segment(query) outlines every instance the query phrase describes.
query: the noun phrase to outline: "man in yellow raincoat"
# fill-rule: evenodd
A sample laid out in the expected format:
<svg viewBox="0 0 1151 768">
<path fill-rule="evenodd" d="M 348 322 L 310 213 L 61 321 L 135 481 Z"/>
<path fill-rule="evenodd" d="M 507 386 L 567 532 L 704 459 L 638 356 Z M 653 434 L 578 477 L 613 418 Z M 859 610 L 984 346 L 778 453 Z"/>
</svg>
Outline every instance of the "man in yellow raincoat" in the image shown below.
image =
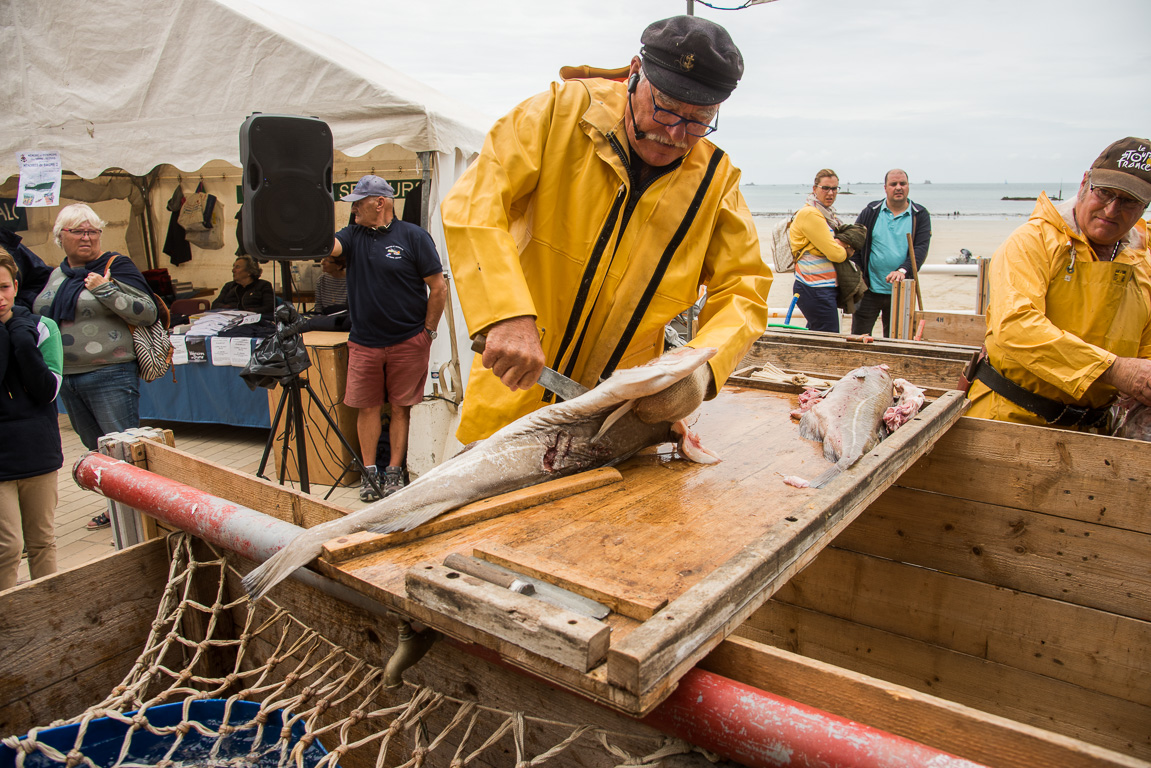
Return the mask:
<svg viewBox="0 0 1151 768">
<path fill-rule="evenodd" d="M 692 346 L 718 348 L 719 352 L 686 387 L 713 394 L 766 326 L 771 273 L 762 260 L 755 226 L 739 188 L 739 173 L 722 150 L 703 138 L 716 129 L 719 109 L 744 72 L 742 56 L 724 28 L 698 17 L 680 16 L 652 23 L 641 36 L 642 49 L 627 68 L 596 74 L 589 70 L 523 103 L 495 124 L 478 159 L 444 199 L 442 210 L 446 239 L 470 336 L 486 333 L 486 350 L 473 364 L 457 437 L 466 443 L 483 437 L 551 400 L 535 382 L 545 364 L 591 388 L 615 369 L 637 366 L 662 353 L 665 324 L 696 302 L 702 285 L 709 293 Z"/>
<path fill-rule="evenodd" d="M 1082 429 L 1104 425 L 1108 408 L 1120 394 L 1151 406 L 1151 256 L 1148 249 L 1147 223 L 1141 217 L 1151 199 L 1151 141 L 1130 136 L 1110 144 L 1085 174 L 1075 199 L 1057 206 L 1042 195 L 1028 223 L 1016 230 L 994 256 L 991 265 L 991 293 L 987 316 L 986 359 L 979 364 L 969 394 L 972 403 L 969 416 L 1021 423 Z"/>
</svg>

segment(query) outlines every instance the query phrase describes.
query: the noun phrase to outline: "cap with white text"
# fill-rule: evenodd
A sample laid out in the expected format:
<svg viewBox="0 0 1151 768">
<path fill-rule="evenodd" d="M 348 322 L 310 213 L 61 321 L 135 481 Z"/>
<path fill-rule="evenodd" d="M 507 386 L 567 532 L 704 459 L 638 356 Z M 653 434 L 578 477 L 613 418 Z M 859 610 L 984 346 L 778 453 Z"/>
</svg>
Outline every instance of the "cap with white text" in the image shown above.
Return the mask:
<svg viewBox="0 0 1151 768">
<path fill-rule="evenodd" d="M 1090 181 L 1092 185 L 1125 192 L 1146 205 L 1151 201 L 1151 143 L 1146 138 L 1128 137 L 1117 141 L 1108 146 L 1092 165 L 1090 172 Z"/>
<path fill-rule="evenodd" d="M 353 202 L 368 197 L 380 197 L 395 198 L 395 192 L 391 185 L 381 177 L 369 174 L 362 177 L 358 182 L 352 192 L 342 197 L 341 201 Z"/>
</svg>

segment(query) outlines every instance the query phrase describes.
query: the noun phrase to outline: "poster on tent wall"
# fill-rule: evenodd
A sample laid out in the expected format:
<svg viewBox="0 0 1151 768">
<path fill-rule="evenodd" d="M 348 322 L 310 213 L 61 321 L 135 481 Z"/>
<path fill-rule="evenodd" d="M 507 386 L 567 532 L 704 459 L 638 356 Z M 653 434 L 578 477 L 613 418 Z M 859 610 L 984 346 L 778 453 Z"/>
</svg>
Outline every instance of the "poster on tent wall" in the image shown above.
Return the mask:
<svg viewBox="0 0 1151 768">
<path fill-rule="evenodd" d="M 42 207 L 59 205 L 61 184 L 61 163 L 59 151 L 26 151 L 19 154 L 20 177 L 17 193 L 17 205 L 21 207 Z"/>
</svg>

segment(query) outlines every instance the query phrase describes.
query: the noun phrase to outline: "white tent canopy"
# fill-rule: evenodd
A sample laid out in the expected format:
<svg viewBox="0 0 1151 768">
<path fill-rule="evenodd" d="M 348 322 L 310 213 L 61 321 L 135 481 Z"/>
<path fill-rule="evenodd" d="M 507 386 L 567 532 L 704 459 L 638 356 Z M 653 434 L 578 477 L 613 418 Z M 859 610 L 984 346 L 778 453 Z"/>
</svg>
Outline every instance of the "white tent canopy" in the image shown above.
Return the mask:
<svg viewBox="0 0 1151 768">
<path fill-rule="evenodd" d="M 103 0 L 54 0 L 50 2 L 0 2 L 0 46 L 5 52 L 5 109 L 0 112 L 0 181 L 18 173 L 18 152 L 25 150 L 60 150 L 63 169 L 89 179 L 113 167 L 141 177 L 162 163 L 190 172 L 213 159 L 239 165 L 239 127 L 250 113 L 315 115 L 331 126 L 336 150 L 358 157 L 379 144 L 394 144 L 412 152 L 460 153 L 466 158 L 480 150 L 489 119 L 355 49 L 240 0 Z"/>
</svg>

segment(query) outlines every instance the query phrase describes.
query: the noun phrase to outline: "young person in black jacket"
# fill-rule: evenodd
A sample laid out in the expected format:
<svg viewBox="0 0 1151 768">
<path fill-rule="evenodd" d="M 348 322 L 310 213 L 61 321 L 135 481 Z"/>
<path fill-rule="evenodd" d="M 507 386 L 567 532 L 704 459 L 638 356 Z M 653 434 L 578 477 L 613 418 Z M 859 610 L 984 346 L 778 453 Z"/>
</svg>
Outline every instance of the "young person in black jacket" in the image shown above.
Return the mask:
<svg viewBox="0 0 1151 768">
<path fill-rule="evenodd" d="M 54 403 L 62 380 L 62 345 L 58 327 L 51 319 L 38 316 L 16 301 L 19 269 L 11 255 L 0 247 L 0 388 L 0 509 L 0 591 L 15 586 L 22 549 L 27 547 L 31 577 L 36 579 L 56 571 L 54 515 L 58 498 L 57 473 L 63 461 L 57 411 Z"/>
</svg>

